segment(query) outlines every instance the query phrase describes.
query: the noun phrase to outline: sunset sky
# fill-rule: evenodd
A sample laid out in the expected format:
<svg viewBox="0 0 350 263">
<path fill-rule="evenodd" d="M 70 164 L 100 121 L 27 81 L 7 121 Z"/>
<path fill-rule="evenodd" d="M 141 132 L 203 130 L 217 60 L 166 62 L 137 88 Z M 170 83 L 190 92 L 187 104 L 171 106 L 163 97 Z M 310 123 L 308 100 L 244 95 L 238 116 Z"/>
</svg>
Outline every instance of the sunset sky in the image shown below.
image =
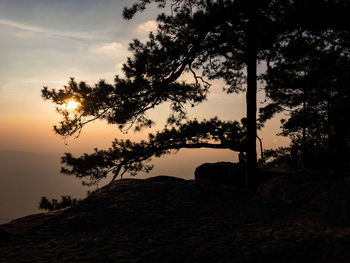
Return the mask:
<svg viewBox="0 0 350 263">
<path fill-rule="evenodd" d="M 59 88 L 66 84 L 70 77 L 74 77 L 77 81 L 83 80 L 92 85 L 100 79 L 112 82 L 115 75 L 120 73 L 121 66 L 128 55 L 128 44 L 133 38 L 146 39 L 148 32 L 156 28 L 155 18 L 158 10 L 153 6 L 130 21 L 122 20 L 122 10 L 124 6 L 130 6 L 134 1 L 94 0 L 0 0 L 0 150 L 12 150 L 59 154 L 66 152 L 80 153 L 91 151 L 93 147 L 105 148 L 109 146 L 114 137 L 138 140 L 150 131 L 145 130 L 140 134 L 121 134 L 116 127 L 100 122 L 93 123 L 85 129 L 78 139 L 68 139 L 65 144 L 64 140 L 53 133 L 52 126 L 60 119 L 51 103 L 43 101 L 40 91 L 42 87 Z M 225 120 L 240 120 L 245 114 L 245 94 L 236 94 L 226 95 L 222 90 L 221 82 L 214 82 L 208 101 L 189 112 L 189 116 L 201 119 L 217 116 Z M 280 126 L 279 119 L 269 122 L 266 128 L 259 133 L 263 140 L 265 149 L 287 144 L 287 139 L 274 136 Z M 150 114 L 157 123 L 157 128 L 162 128 L 169 113 L 168 105 L 163 105 Z M 199 161 L 210 161 L 210 156 L 216 155 L 219 151 L 208 150 L 206 159 L 199 159 L 203 151 L 180 151 L 179 157 L 166 157 L 169 158 L 181 158 L 182 153 L 187 161 L 189 157 Z M 233 154 L 228 151 L 218 155 L 231 159 Z M 264 97 L 261 92 L 258 100 L 263 101 Z"/>
</svg>

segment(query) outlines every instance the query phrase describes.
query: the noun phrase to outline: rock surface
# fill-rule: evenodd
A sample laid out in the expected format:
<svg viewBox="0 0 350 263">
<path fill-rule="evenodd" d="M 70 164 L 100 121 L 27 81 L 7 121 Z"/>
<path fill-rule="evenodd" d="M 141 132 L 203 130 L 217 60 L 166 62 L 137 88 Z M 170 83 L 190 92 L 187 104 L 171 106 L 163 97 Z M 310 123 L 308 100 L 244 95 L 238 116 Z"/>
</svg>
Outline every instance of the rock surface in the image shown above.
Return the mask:
<svg viewBox="0 0 350 263">
<path fill-rule="evenodd" d="M 274 178 L 261 185 L 258 190 L 260 194 L 277 198 L 287 201 L 292 201 L 305 208 L 316 209 L 320 211 L 325 220 L 332 221 L 339 224 L 350 226 L 350 177 L 339 179 L 335 179 L 331 176 L 294 175 L 296 176 L 283 176 Z"/>
<path fill-rule="evenodd" d="M 224 184 L 233 186 L 238 187 L 245 187 L 246 183 L 245 176 L 245 167 L 238 163 L 226 162 L 218 162 L 216 163 L 205 163 L 197 167 L 194 174 L 195 176 L 195 181 L 201 183 L 206 183 L 219 185 L 220 184 Z"/>
<path fill-rule="evenodd" d="M 350 262 L 350 229 L 323 223 L 317 211 L 307 210 L 291 203 L 269 197 L 259 195 L 249 190 L 222 185 L 199 184 L 176 178 L 162 176 L 144 180 L 130 179 L 115 182 L 102 188 L 82 201 L 76 206 L 49 216 L 42 215 L 32 217 L 34 223 L 31 227 L 27 217 L 27 229 L 15 233 L 15 225 L 22 221 L 12 222 L 12 231 L 8 229 L 8 224 L 0 226 L 0 230 L 7 226 L 11 239 L 0 241 L 0 262 L 280 262 Z"/>
<path fill-rule="evenodd" d="M 237 187 L 246 187 L 246 178 L 245 169 L 244 165 L 239 163 L 227 162 L 219 162 L 215 163 L 205 163 L 197 167 L 194 174 L 195 180 L 196 182 L 201 183 L 215 184 L 216 185 L 223 184 L 232 186 Z M 266 168 L 259 167 L 257 170 L 257 184 L 254 188 L 256 189 L 262 184 L 273 178 L 281 176 L 291 175 L 291 172 L 288 170 L 280 168 Z"/>
</svg>

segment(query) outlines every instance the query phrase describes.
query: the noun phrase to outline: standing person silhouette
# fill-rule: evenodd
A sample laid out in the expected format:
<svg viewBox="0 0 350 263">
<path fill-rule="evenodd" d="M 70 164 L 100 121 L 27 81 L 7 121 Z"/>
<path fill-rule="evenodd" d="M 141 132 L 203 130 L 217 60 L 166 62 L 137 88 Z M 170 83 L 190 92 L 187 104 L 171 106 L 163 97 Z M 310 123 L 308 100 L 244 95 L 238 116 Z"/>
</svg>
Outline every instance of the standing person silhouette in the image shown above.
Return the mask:
<svg viewBox="0 0 350 263">
<path fill-rule="evenodd" d="M 238 154 L 239 164 L 241 164 L 243 166 L 247 165 L 246 164 L 246 156 L 243 151 L 240 151 L 239 156 Z"/>
</svg>

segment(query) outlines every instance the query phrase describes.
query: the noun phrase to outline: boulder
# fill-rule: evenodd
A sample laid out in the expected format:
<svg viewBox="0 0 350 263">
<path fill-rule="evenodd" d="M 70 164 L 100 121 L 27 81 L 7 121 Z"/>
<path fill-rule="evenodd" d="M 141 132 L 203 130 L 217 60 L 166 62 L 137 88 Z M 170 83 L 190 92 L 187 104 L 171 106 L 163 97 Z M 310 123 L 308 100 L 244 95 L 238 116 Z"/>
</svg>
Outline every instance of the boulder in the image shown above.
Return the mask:
<svg viewBox="0 0 350 263">
<path fill-rule="evenodd" d="M 208 183 L 217 185 L 222 184 L 238 187 L 246 187 L 245 176 L 245 171 L 244 167 L 240 163 L 224 162 L 219 162 L 217 163 L 205 163 L 197 167 L 195 171 L 195 182 L 200 183 Z"/>
</svg>

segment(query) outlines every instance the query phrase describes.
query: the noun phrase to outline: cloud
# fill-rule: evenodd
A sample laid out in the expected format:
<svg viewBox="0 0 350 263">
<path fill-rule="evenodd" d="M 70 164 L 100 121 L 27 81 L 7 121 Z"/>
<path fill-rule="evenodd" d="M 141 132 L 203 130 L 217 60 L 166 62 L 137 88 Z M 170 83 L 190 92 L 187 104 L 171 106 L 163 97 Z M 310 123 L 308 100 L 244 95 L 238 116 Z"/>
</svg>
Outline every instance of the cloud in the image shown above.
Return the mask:
<svg viewBox="0 0 350 263">
<path fill-rule="evenodd" d="M 138 25 L 136 29 L 138 33 L 143 34 L 147 34 L 151 31 L 156 31 L 157 27 L 157 22 L 154 20 L 150 20 L 148 21 L 147 21 L 139 25 Z"/>
<path fill-rule="evenodd" d="M 117 57 L 125 59 L 128 54 L 128 51 L 126 47 L 122 44 L 118 42 L 109 42 L 111 43 L 106 43 L 95 45 L 91 47 L 91 50 L 93 53 L 102 54 L 109 56 Z"/>
<path fill-rule="evenodd" d="M 85 39 L 83 40 L 91 39 L 93 38 L 91 34 L 86 32 L 80 32 L 62 31 L 50 29 L 32 25 L 17 22 L 9 20 L 0 19 L 0 25 L 3 25 L 15 28 L 26 31 L 28 31 L 36 33 L 49 35 L 57 37 L 73 38 L 80 39 Z"/>
</svg>

